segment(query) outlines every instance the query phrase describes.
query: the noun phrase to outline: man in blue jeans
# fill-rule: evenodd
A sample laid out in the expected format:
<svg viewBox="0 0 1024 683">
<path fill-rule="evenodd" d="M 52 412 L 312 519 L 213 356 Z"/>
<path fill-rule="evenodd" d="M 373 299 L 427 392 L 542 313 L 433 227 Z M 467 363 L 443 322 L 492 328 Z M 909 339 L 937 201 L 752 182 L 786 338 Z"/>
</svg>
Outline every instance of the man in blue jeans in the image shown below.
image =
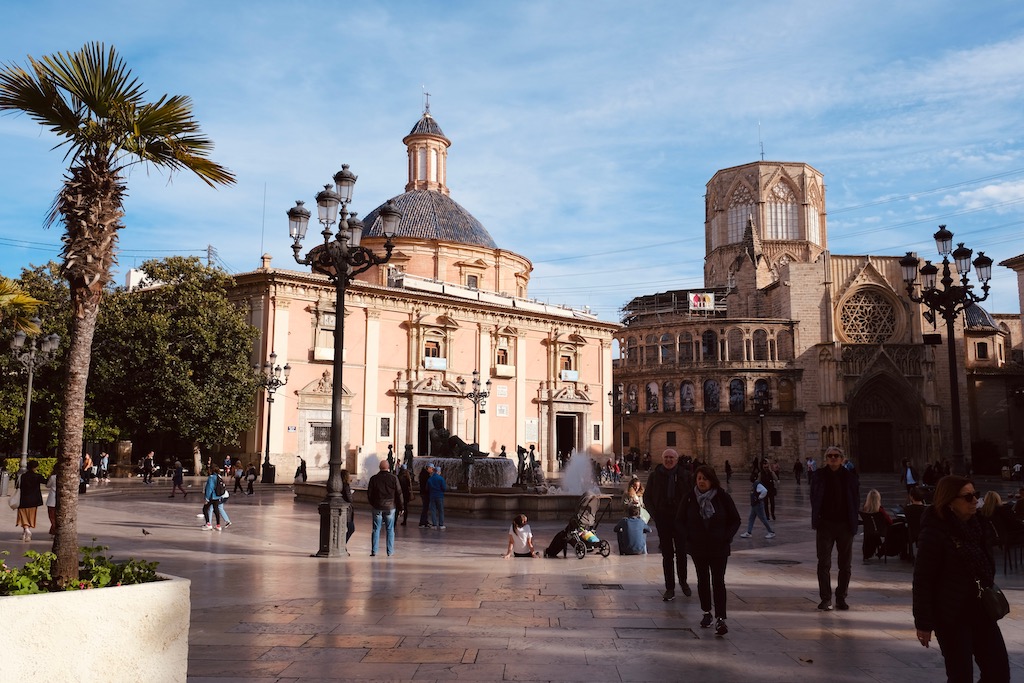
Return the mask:
<svg viewBox="0 0 1024 683">
<path fill-rule="evenodd" d="M 390 467 L 387 459 L 379 462 L 379 472 L 370 479 L 367 489 L 367 496 L 372 512 L 371 556 L 376 556 L 379 545 L 379 538 L 382 524 L 386 530 L 386 547 L 387 555 L 391 556 L 394 551 L 394 530 L 396 511 L 401 513 L 403 506 L 400 484 L 396 476 L 390 472 Z"/>
</svg>

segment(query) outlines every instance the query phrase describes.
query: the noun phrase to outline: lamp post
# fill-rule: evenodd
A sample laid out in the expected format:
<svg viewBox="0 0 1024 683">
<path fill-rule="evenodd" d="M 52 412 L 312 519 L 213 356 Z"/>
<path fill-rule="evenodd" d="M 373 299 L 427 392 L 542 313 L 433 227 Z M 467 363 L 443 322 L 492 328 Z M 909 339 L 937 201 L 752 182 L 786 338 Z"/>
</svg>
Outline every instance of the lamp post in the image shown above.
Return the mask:
<svg viewBox="0 0 1024 683">
<path fill-rule="evenodd" d="M 291 371 L 290 365 L 286 363 L 283 368 L 277 363 L 277 354 L 273 351 L 261 369 L 257 364 L 254 368 L 258 375 L 259 384 L 266 390 L 267 410 L 266 419 L 265 458 L 262 468 L 262 483 L 273 483 L 277 474 L 271 475 L 270 453 L 271 417 L 274 395 L 279 388 L 286 385 Z"/>
<path fill-rule="evenodd" d="M 473 379 L 471 383 L 472 391 L 466 393 L 466 382 L 464 378 L 459 378 L 458 383 L 463 393 L 463 398 L 470 400 L 474 406 L 474 418 L 473 445 L 479 451 L 478 434 L 478 429 L 479 415 L 485 413 L 486 400 L 489 396 L 492 382 L 489 378 L 484 385 L 485 389 L 481 390 L 480 373 L 475 369 L 472 374 Z"/>
<path fill-rule="evenodd" d="M 766 450 L 764 427 L 765 417 L 766 413 L 770 411 L 771 405 L 771 398 L 769 389 L 766 386 L 761 392 L 755 390 L 752 402 L 759 416 L 760 430 L 760 457 L 762 466 L 765 460 Z"/>
<path fill-rule="evenodd" d="M 618 383 L 607 393 L 609 405 L 613 408 L 613 412 L 618 415 L 619 429 L 619 439 L 617 443 L 617 447 L 618 451 L 616 455 L 624 460 L 625 456 L 623 442 L 623 415 L 625 411 L 623 410 L 624 384 Z"/>
<path fill-rule="evenodd" d="M 954 473 L 962 475 L 965 471 L 954 327 L 955 319 L 968 305 L 987 300 L 993 260 L 980 251 L 973 262 L 983 294 L 977 295 L 968 279 L 973 251 L 959 242 L 956 250 L 952 249 L 953 233 L 942 224 L 934 235 L 938 252 L 942 257 L 942 268 L 941 289 L 935 285 L 939 269 L 929 260 L 919 269 L 920 260 L 910 251 L 899 261 L 910 300 L 916 303 L 924 303 L 931 311 L 931 320 L 934 325 L 936 313 L 945 320 L 948 351 L 953 439 L 952 468 Z M 955 263 L 959 277 L 959 284 L 955 284 L 950 267 L 950 255 Z M 916 282 L 919 271 L 922 277 L 921 289 L 918 294 Z"/>
<path fill-rule="evenodd" d="M 380 214 L 386 239 L 384 247 L 386 253 L 382 256 L 360 245 L 363 225 L 348 209 L 356 177 L 344 164 L 341 171 L 333 176 L 335 191 L 329 183 L 316 196 L 318 220 L 323 226 L 323 243 L 311 248 L 303 258 L 300 254 L 311 214 L 299 200 L 288 212 L 290 237 L 293 241 L 292 250 L 297 263 L 310 266 L 313 271 L 326 275 L 335 287 L 336 319 L 334 341 L 329 467 L 326 497 L 319 505 L 320 521 L 320 547 L 316 557 L 339 557 L 347 553 L 344 540 L 347 524 L 348 505 L 342 497 L 341 467 L 342 463 L 344 312 L 346 289 L 355 276 L 374 266 L 386 264 L 390 259 L 393 248 L 392 237 L 402 215 L 390 201 L 381 207 Z M 339 226 L 336 235 L 332 229 L 335 223 Z"/>
<path fill-rule="evenodd" d="M 17 479 L 19 483 L 21 477 L 27 470 L 30 417 L 34 375 L 34 371 L 37 364 L 47 364 L 53 360 L 60 343 L 60 337 L 54 333 L 41 338 L 34 335 L 26 346 L 26 342 L 30 337 L 23 331 L 19 330 L 15 333 L 10 345 L 14 359 L 22 364 L 27 373 L 27 389 L 24 416 L 21 455 Z M 34 318 L 31 322 L 41 329 L 41 322 L 39 318 Z"/>
</svg>

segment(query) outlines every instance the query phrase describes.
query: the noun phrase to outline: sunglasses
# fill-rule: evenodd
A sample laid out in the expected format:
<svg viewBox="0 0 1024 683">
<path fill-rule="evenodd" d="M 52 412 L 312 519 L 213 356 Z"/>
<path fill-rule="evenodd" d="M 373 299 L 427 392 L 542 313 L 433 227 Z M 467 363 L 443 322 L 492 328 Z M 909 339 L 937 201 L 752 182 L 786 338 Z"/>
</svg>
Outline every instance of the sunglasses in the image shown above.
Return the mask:
<svg viewBox="0 0 1024 683">
<path fill-rule="evenodd" d="M 962 493 L 956 497 L 964 499 L 968 503 L 976 501 L 980 499 L 980 496 L 975 492 Z"/>
<path fill-rule="evenodd" d="M 834 459 L 842 459 L 842 456 L 838 454 L 828 454 L 826 457 L 831 460 Z"/>
</svg>

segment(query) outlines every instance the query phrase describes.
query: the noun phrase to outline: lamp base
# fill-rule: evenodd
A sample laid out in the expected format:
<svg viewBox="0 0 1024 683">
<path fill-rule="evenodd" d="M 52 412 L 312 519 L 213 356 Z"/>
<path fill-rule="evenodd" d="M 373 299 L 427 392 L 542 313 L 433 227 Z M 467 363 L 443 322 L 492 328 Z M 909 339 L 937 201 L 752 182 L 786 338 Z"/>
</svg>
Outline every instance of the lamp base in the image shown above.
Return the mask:
<svg viewBox="0 0 1024 683">
<path fill-rule="evenodd" d="M 320 549 L 313 557 L 332 558 L 348 556 L 345 540 L 347 529 L 348 512 L 350 505 L 339 497 L 336 501 L 326 500 L 319 504 L 320 524 Z"/>
</svg>

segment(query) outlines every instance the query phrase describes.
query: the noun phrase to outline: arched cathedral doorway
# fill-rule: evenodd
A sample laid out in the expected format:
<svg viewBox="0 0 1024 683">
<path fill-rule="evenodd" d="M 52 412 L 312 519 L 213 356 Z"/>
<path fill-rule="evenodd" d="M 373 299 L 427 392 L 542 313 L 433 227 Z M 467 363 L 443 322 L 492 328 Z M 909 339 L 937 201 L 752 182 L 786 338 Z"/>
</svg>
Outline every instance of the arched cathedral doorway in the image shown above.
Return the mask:
<svg viewBox="0 0 1024 683">
<path fill-rule="evenodd" d="M 903 382 L 883 373 L 866 381 L 849 401 L 849 421 L 851 437 L 851 454 L 861 472 L 887 473 L 896 472 L 901 461 L 905 458 L 915 460 L 922 454 L 922 413 L 916 393 Z"/>
</svg>

